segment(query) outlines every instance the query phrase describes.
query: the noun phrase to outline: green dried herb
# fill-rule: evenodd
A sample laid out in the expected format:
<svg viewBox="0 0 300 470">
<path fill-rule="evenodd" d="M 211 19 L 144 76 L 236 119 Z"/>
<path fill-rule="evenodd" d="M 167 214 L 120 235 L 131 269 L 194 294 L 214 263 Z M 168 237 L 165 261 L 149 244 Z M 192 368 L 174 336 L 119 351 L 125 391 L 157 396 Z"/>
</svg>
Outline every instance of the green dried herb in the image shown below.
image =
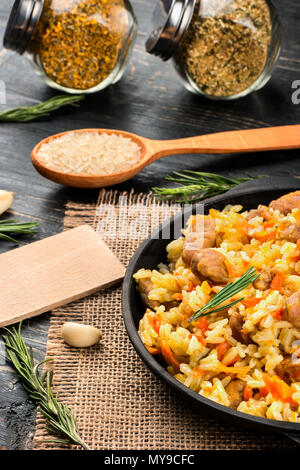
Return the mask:
<svg viewBox="0 0 300 470">
<path fill-rule="evenodd" d="M 243 290 L 254 282 L 260 275 L 256 271 L 254 267 L 251 267 L 236 281 L 227 285 L 217 294 L 203 307 L 194 313 L 188 322 L 193 322 L 202 317 L 215 313 L 222 311 L 229 308 L 245 299 L 242 297 L 229 303 L 224 305 L 224 302 Z"/>
<path fill-rule="evenodd" d="M 50 113 L 61 108 L 65 106 L 78 106 L 80 101 L 82 101 L 85 97 L 85 95 L 75 95 L 71 96 L 61 95 L 57 95 L 46 101 L 33 106 L 24 106 L 10 109 L 0 112 L 0 121 L 5 122 L 27 122 L 35 120 L 42 117 L 46 117 L 50 115 Z"/>
<path fill-rule="evenodd" d="M 228 96 L 235 95 L 247 89 L 260 77 L 266 64 L 268 49 L 271 39 L 272 28 L 269 8 L 266 0 L 237 0 L 228 2 L 228 0 L 208 1 L 197 1 L 194 14 L 191 23 L 183 41 L 176 54 L 177 61 L 183 70 L 183 74 L 187 73 L 199 89 L 208 95 L 217 96 Z"/>
<path fill-rule="evenodd" d="M 174 177 L 170 175 L 165 179 L 178 184 L 179 186 L 170 188 L 166 187 L 153 187 L 152 189 L 155 195 L 161 200 L 172 200 L 179 203 L 190 203 L 198 201 L 221 194 L 240 184 L 261 177 L 259 176 L 255 177 L 251 176 L 236 178 L 238 177 L 226 177 L 221 175 L 210 173 L 185 170 L 183 173 L 175 172 L 173 173 Z"/>
<path fill-rule="evenodd" d="M 26 222 L 24 223 L 14 219 L 5 219 L 0 221 L 0 239 L 12 242 L 18 244 L 18 241 L 11 237 L 8 233 L 13 234 L 22 234 L 20 235 L 28 234 L 32 235 L 37 233 L 37 230 L 33 230 L 41 224 L 38 222 Z"/>
<path fill-rule="evenodd" d="M 21 334 L 21 322 L 18 329 L 12 328 L 11 330 L 4 328 L 7 334 L 3 336 L 8 360 L 18 372 L 23 385 L 29 396 L 40 408 L 40 410 L 46 420 L 48 430 L 59 438 L 49 442 L 54 442 L 66 445 L 77 445 L 89 451 L 89 448 L 82 440 L 72 413 L 66 405 L 58 402 L 58 395 L 54 395 L 51 386 L 53 372 L 47 369 L 42 375 L 39 370 L 42 365 L 51 360 L 47 359 L 39 363 L 35 364 L 31 348 L 27 348 Z"/>
</svg>

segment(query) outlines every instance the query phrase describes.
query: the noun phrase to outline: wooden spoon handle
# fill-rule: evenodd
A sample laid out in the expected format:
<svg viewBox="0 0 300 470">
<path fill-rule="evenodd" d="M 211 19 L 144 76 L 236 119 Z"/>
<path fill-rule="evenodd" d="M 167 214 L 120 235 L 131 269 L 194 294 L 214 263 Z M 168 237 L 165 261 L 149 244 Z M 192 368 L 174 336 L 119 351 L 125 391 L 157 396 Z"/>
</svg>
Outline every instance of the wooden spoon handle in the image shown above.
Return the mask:
<svg viewBox="0 0 300 470">
<path fill-rule="evenodd" d="M 292 125 L 290 126 L 274 127 L 224 132 L 175 140 L 158 141 L 150 140 L 147 144 L 151 156 L 149 160 L 153 161 L 168 155 L 186 153 L 226 154 L 235 153 L 257 152 L 274 150 L 293 149 L 300 148 L 300 125 Z"/>
</svg>

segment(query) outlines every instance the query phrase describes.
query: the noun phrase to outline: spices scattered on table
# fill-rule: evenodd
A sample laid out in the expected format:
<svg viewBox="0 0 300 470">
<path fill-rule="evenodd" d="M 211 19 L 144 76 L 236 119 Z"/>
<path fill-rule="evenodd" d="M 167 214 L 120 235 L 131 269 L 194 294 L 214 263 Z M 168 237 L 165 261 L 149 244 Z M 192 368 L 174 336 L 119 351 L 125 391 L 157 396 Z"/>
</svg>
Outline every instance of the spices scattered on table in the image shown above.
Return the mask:
<svg viewBox="0 0 300 470">
<path fill-rule="evenodd" d="M 262 74 L 267 61 L 268 51 L 272 36 L 272 26 L 269 8 L 266 0 L 234 0 L 202 1 L 197 3 L 191 23 L 183 41 L 177 51 L 175 59 L 195 84 L 203 92 L 217 97 L 235 95 L 249 88 Z"/>
<path fill-rule="evenodd" d="M 37 157 L 42 164 L 50 169 L 65 173 L 89 175 L 108 174 L 119 172 L 135 165 L 139 160 L 141 153 L 141 149 L 139 145 L 129 138 L 121 135 L 96 132 L 69 132 L 45 142 L 40 148 Z"/>
</svg>

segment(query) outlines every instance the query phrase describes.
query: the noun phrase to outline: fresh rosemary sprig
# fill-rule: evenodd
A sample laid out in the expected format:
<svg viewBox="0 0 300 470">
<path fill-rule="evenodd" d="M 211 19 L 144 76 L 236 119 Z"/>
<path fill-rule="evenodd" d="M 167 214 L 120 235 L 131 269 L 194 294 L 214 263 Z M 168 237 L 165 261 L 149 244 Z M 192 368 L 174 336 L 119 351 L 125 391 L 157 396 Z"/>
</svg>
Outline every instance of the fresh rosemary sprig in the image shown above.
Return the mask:
<svg viewBox="0 0 300 470">
<path fill-rule="evenodd" d="M 6 348 L 7 358 L 19 374 L 23 385 L 29 396 L 40 408 L 40 410 L 46 420 L 48 430 L 60 439 L 49 441 L 67 445 L 77 445 L 89 451 L 89 448 L 82 440 L 72 413 L 66 405 L 58 402 L 58 395 L 54 395 L 51 388 L 52 376 L 52 371 L 48 370 L 41 374 L 39 368 L 52 359 L 47 359 L 39 363 L 35 364 L 31 348 L 27 348 L 21 334 L 21 322 L 18 329 L 12 328 L 11 330 L 4 328 L 7 334 L 3 338 Z"/>
<path fill-rule="evenodd" d="M 69 96 L 63 95 L 57 95 L 46 101 L 33 106 L 24 106 L 10 109 L 0 112 L 0 121 L 5 122 L 28 122 L 43 117 L 47 117 L 52 112 L 64 106 L 79 106 L 79 102 L 85 98 L 85 95 L 73 95 Z"/>
<path fill-rule="evenodd" d="M 8 233 L 21 234 L 33 234 L 37 233 L 37 230 L 32 230 L 36 227 L 39 226 L 40 222 L 36 222 L 22 223 L 15 219 L 5 219 L 0 221 L 0 239 L 12 242 L 18 244 L 18 241 L 6 234 Z"/>
<path fill-rule="evenodd" d="M 170 175 L 165 178 L 167 180 L 178 184 L 180 186 L 174 187 L 153 187 L 152 189 L 155 195 L 161 200 L 173 200 L 179 203 L 189 203 L 202 200 L 209 197 L 212 197 L 225 192 L 234 187 L 240 184 L 257 178 L 250 175 L 246 177 L 237 178 L 233 177 L 229 178 L 221 175 L 210 173 L 186 170 L 182 173 L 176 172 L 173 173 L 174 176 Z"/>
<path fill-rule="evenodd" d="M 237 281 L 230 283 L 226 286 L 217 294 L 203 307 L 194 313 L 189 320 L 189 322 L 193 322 L 200 318 L 208 315 L 214 313 L 218 312 L 231 307 L 244 299 L 244 297 L 238 299 L 232 302 L 222 306 L 218 307 L 233 296 L 239 292 L 243 290 L 251 284 L 261 275 L 257 273 L 254 267 L 250 267 Z"/>
</svg>

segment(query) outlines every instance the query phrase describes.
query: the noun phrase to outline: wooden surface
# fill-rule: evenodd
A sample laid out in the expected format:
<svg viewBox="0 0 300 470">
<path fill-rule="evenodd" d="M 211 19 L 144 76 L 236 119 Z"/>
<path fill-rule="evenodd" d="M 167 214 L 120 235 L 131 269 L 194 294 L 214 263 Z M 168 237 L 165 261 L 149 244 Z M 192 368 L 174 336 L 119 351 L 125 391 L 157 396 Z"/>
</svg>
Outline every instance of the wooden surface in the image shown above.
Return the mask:
<svg viewBox="0 0 300 470">
<path fill-rule="evenodd" d="M 126 75 L 118 84 L 86 99 L 79 109 L 62 110 L 51 119 L 29 124 L 0 124 L 0 188 L 13 190 L 15 194 L 14 215 L 26 220 L 40 220 L 41 225 L 38 239 L 61 231 L 65 204 L 69 200 L 76 202 L 95 202 L 98 190 L 71 189 L 59 186 L 41 177 L 32 166 L 30 159 L 30 151 L 42 139 L 49 135 L 71 129 L 96 127 L 121 129 L 154 139 L 175 139 L 221 131 L 296 124 L 300 123 L 300 105 L 292 104 L 292 82 L 300 79 L 300 46 L 299 33 L 300 11 L 299 0 L 274 0 L 279 9 L 286 33 L 285 43 L 281 58 L 271 81 L 263 90 L 235 102 L 214 102 L 192 95 L 183 88 L 170 63 L 163 63 L 157 58 L 146 55 L 144 48 L 145 38 L 150 29 L 153 3 L 146 0 L 133 0 L 133 4 L 139 23 L 139 33 L 133 56 Z M 172 171 L 186 168 L 235 175 L 254 174 L 281 175 L 300 174 L 299 150 L 274 151 L 263 154 L 248 154 L 228 156 L 202 155 L 198 157 L 185 155 L 167 157 L 152 164 L 129 182 L 119 185 L 118 189 L 144 191 L 162 184 L 164 177 Z M 30 448 L 34 427 L 34 407 L 19 383 L 16 375 L 5 361 L 0 357 L 0 448 L 15 449 Z M 6 85 L 6 105 L 1 104 L 0 109 L 17 105 L 29 105 L 52 96 L 56 93 L 47 88 L 34 73 L 25 58 L 9 52 L 0 51 L 0 91 Z M 33 348 L 37 359 L 42 359 L 45 351 L 49 314 L 45 314 L 29 321 L 24 331 L 25 338 Z M 2 35 L 13 0 L 7 0 L 0 3 L 0 32 Z M 1 241 L 0 248 L 2 252 L 12 248 L 10 244 Z M 3 346 L 0 342 L 0 353 L 3 353 Z"/>
<path fill-rule="evenodd" d="M 76 228 L 43 239 L 0 255 L 0 283 L 2 293 L 1 297 L 0 326 L 2 327 L 28 319 L 93 293 L 119 281 L 124 277 L 125 268 L 108 247 L 90 226 L 82 225 Z"/>
</svg>

